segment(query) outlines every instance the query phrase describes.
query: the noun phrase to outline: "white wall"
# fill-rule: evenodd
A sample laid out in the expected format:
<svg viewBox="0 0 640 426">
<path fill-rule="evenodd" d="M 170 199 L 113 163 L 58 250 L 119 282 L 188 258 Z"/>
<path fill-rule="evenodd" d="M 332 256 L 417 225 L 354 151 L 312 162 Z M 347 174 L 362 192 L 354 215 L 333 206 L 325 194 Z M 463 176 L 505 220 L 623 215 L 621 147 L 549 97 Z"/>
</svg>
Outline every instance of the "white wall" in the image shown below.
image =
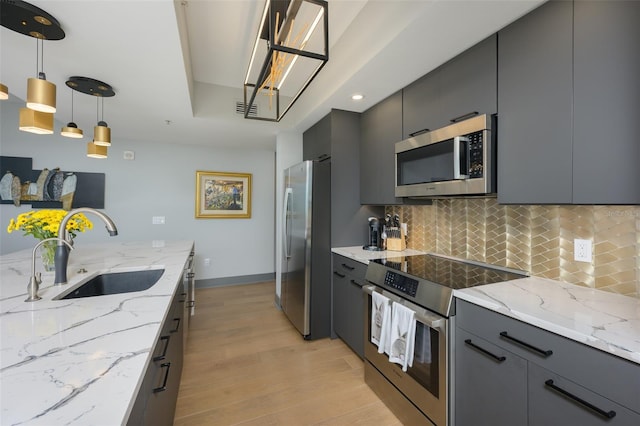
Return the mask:
<svg viewBox="0 0 640 426">
<path fill-rule="evenodd" d="M 276 164 L 276 206 L 275 245 L 276 261 L 275 265 L 276 275 L 276 301 L 278 301 L 281 293 L 281 275 L 280 277 L 282 262 L 282 226 L 283 204 L 284 170 L 293 165 L 302 161 L 302 151 L 303 141 L 301 133 L 282 133 L 277 136 L 276 143 L 277 147 Z"/>
<path fill-rule="evenodd" d="M 104 160 L 86 158 L 86 145 L 93 135 L 93 128 L 85 128 L 85 139 L 77 140 L 62 137 L 58 134 L 41 136 L 18 131 L 18 112 L 22 102 L 12 100 L 0 102 L 0 156 L 33 157 L 33 169 L 59 167 L 63 170 L 102 173 L 106 175 L 105 211 L 115 222 L 119 231 L 118 239 L 125 241 L 186 239 L 195 241 L 197 280 L 274 273 L 274 196 L 275 154 L 272 150 L 216 149 L 202 145 L 174 144 L 157 144 L 152 142 L 126 141 L 118 137 L 118 128 L 112 128 L 112 145 L 109 149 L 109 158 Z M 195 219 L 195 174 L 197 170 L 252 173 L 252 214 L 250 219 Z M 10 218 L 31 209 L 30 205 L 20 206 L 0 205 L 0 253 L 4 254 L 21 249 L 33 247 L 35 240 L 18 232 L 7 233 L 6 228 Z M 78 236 L 75 246 L 81 251 L 83 242 L 99 242 L 110 238 L 96 217 L 89 215 L 95 225 L 94 229 Z M 152 225 L 152 216 L 166 216 L 166 225 Z M 123 159 L 123 150 L 135 151 L 135 160 L 129 161 Z M 204 258 L 211 258 L 211 266 L 204 267 Z M 55 122 L 57 133 L 63 123 Z"/>
</svg>

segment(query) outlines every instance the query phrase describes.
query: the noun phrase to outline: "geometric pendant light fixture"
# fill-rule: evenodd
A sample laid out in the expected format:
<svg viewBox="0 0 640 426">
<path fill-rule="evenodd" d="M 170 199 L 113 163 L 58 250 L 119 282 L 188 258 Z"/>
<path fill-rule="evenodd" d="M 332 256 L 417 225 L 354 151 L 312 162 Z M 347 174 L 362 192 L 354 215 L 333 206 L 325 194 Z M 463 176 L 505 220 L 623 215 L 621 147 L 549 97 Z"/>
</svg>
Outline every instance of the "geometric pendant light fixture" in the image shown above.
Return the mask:
<svg viewBox="0 0 640 426">
<path fill-rule="evenodd" d="M 98 118 L 100 114 L 99 108 L 102 104 L 102 109 L 104 109 L 104 98 L 116 96 L 113 88 L 107 83 L 92 78 L 79 76 L 72 76 L 67 80 L 66 85 L 76 91 L 97 97 L 97 114 Z M 105 122 L 100 120 L 94 128 L 94 137 L 92 141 L 87 144 L 87 156 L 93 158 L 107 158 L 107 147 L 111 145 L 111 130 Z"/>
<path fill-rule="evenodd" d="M 324 0 L 262 0 L 265 4 L 253 47 L 244 82 L 244 118 L 278 122 L 289 110 L 328 61 L 329 48 L 328 43 L 328 2 Z M 250 115 L 250 111 L 258 107 L 258 103 L 264 103 L 258 114 Z"/>
<path fill-rule="evenodd" d="M 38 134 L 51 134 L 53 130 L 53 114 L 56 110 L 56 85 L 46 80 L 42 67 L 41 46 L 44 40 L 60 40 L 65 37 L 65 33 L 56 19 L 45 11 L 29 3 L 19 0 L 2 1 L 0 17 L 0 25 L 17 32 L 37 39 L 37 78 L 29 78 L 27 90 L 27 108 L 20 109 L 20 120 L 19 129 Z M 0 85 L 0 98 L 8 97 L 8 91 L 4 85 Z"/>
<path fill-rule="evenodd" d="M 5 85 L 1 83 L 0 84 L 0 100 L 7 100 L 9 97 L 8 87 Z"/>
</svg>

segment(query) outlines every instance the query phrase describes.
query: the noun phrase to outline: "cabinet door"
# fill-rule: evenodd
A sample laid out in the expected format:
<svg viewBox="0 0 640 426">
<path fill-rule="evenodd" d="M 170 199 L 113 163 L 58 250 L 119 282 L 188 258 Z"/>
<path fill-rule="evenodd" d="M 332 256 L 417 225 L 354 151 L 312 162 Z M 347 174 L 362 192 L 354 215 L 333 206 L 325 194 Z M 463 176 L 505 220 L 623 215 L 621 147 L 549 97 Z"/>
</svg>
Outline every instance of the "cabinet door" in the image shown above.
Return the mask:
<svg viewBox="0 0 640 426">
<path fill-rule="evenodd" d="M 572 199 L 572 108 L 573 104 L 572 75 L 573 68 L 572 59 L 572 2 L 560 1 L 550 1 L 499 32 L 498 59 L 498 202 L 509 204 L 519 204 L 571 203 Z"/>
<path fill-rule="evenodd" d="M 443 126 L 480 114 L 493 114 L 497 112 L 497 36 L 494 34 L 456 57 L 442 66 L 440 73 L 440 97 L 441 115 L 444 119 Z"/>
<path fill-rule="evenodd" d="M 362 295 L 362 286 L 365 282 L 364 278 L 366 271 L 365 265 L 338 255 L 333 254 L 333 323 L 335 333 L 357 354 L 362 358 L 364 357 L 364 301 Z"/>
<path fill-rule="evenodd" d="M 329 114 L 323 118 L 303 133 L 303 160 L 322 160 L 331 156 L 331 114 Z"/>
<path fill-rule="evenodd" d="M 529 401 L 529 426 L 565 425 L 588 426 L 606 425 L 613 426 L 637 426 L 640 422 L 640 414 L 631 411 L 611 401 L 560 376 L 542 368 L 533 363 L 529 363 L 528 385 Z"/>
<path fill-rule="evenodd" d="M 460 328 L 456 328 L 455 347 L 455 387 L 455 424 L 459 426 L 527 425 L 527 361 Z"/>
<path fill-rule="evenodd" d="M 640 168 L 637 163 L 640 158 L 640 144 L 637 139 L 640 134 L 640 121 L 637 117 L 640 107 L 640 1 L 579 1 L 575 3 L 574 76 L 574 106 L 575 110 L 574 133 L 574 158 L 573 203 L 578 204 L 640 204 Z"/>
<path fill-rule="evenodd" d="M 432 71 L 409 85 L 402 90 L 402 140 L 411 137 L 414 133 L 418 133 L 424 130 L 434 130 L 441 126 L 446 119 L 441 115 L 440 98 L 440 68 Z"/>
<path fill-rule="evenodd" d="M 395 143 L 402 140 L 402 105 L 403 99 L 402 92 L 399 91 L 364 112 L 361 118 L 360 174 L 360 203 L 374 205 L 402 204 L 402 198 L 395 198 Z"/>
</svg>

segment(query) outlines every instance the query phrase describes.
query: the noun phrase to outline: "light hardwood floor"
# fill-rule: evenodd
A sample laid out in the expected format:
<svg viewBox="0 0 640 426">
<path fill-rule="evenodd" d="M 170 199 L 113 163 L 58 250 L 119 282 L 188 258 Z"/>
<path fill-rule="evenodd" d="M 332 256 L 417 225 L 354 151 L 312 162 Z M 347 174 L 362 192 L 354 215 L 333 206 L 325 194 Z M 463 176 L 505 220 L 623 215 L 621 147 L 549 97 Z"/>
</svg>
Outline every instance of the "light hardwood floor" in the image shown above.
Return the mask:
<svg viewBox="0 0 640 426">
<path fill-rule="evenodd" d="M 325 339 L 305 341 L 274 303 L 275 285 L 273 281 L 255 284 L 196 290 L 196 315 L 192 317 L 174 423 L 180 425 L 399 425 L 398 420 L 363 381 L 363 361 L 339 339 Z"/>
</svg>

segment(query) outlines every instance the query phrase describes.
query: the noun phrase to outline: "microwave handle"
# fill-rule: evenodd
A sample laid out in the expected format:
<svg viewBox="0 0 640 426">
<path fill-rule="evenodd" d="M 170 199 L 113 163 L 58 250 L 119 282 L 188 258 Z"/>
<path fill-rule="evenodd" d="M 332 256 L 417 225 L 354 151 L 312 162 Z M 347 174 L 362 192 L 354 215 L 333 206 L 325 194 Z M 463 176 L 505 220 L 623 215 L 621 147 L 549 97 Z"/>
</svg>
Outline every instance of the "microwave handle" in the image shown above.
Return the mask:
<svg viewBox="0 0 640 426">
<path fill-rule="evenodd" d="M 466 174 L 462 174 L 460 168 L 460 158 L 461 152 L 460 148 L 461 144 L 465 143 L 465 150 L 468 145 L 469 141 L 468 137 L 462 136 L 457 136 L 454 138 L 453 157 L 454 174 L 453 178 L 458 180 L 467 179 L 469 176 Z"/>
</svg>

